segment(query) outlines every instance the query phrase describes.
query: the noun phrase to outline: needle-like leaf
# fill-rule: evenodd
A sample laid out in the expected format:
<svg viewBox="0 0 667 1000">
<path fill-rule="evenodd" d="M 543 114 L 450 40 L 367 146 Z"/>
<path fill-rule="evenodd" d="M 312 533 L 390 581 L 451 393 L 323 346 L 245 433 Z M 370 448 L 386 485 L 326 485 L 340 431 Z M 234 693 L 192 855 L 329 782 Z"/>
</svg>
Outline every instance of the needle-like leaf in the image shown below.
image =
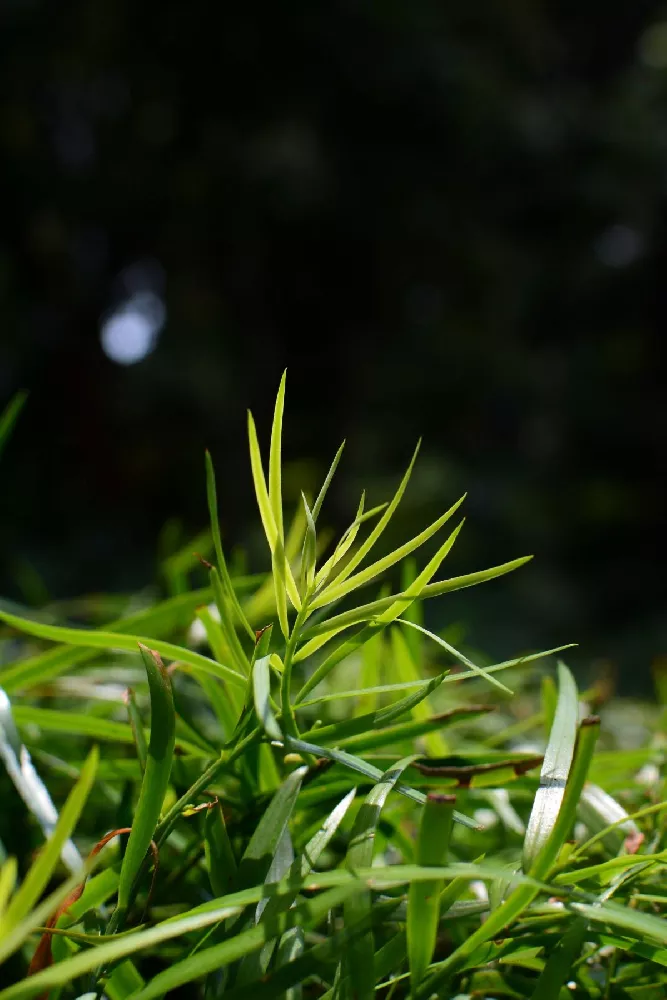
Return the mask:
<svg viewBox="0 0 667 1000">
<path fill-rule="evenodd" d="M 578 691 L 572 674 L 563 663 L 558 663 L 558 699 L 554 720 L 546 750 L 540 778 L 540 785 L 536 793 L 524 841 L 523 856 L 524 870 L 528 871 L 553 831 L 563 800 L 570 768 L 573 758 L 578 726 Z"/>
<path fill-rule="evenodd" d="M 116 931 L 122 923 L 129 907 L 135 882 L 154 835 L 167 789 L 172 765 L 175 737 L 175 718 L 173 698 L 170 678 L 157 652 L 141 645 L 140 649 L 147 673 L 151 702 L 151 729 L 147 759 L 138 802 L 133 819 L 132 828 L 124 857 L 120 875 L 117 906 L 109 926 L 109 933 Z"/>
<path fill-rule="evenodd" d="M 425 530 L 406 543 L 360 572 L 341 581 L 341 576 L 317 595 L 310 605 L 313 610 L 330 603 L 341 599 L 358 588 L 366 585 L 417 549 L 432 537 L 453 515 L 458 509 L 465 498 L 465 494 L 453 506 Z M 347 575 L 347 571 L 340 575 Z"/>
</svg>

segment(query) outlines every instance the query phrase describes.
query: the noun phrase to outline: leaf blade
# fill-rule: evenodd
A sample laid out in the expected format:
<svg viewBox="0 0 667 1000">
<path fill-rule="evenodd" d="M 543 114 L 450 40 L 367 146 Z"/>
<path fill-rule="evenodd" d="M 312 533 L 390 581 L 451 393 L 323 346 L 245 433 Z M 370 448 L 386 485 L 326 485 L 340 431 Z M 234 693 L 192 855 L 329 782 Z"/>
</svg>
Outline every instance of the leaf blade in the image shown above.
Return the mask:
<svg viewBox="0 0 667 1000">
<path fill-rule="evenodd" d="M 54 831 L 36 861 L 31 867 L 19 890 L 14 896 L 6 909 L 2 925 L 3 934 L 16 928 L 19 923 L 26 918 L 37 902 L 48 882 L 58 862 L 62 847 L 72 834 L 85 805 L 93 784 L 99 757 L 97 748 L 93 747 L 81 771 L 79 778 L 62 809 Z"/>
<path fill-rule="evenodd" d="M 170 776 L 175 740 L 175 713 L 171 681 L 158 653 L 145 646 L 139 646 L 148 678 L 151 704 L 151 730 L 147 753 L 146 767 L 143 775 L 139 799 L 133 818 L 132 826 L 120 873 L 117 905 L 109 925 L 108 933 L 117 930 L 129 907 L 134 884 L 149 848 L 159 819 Z"/>
</svg>

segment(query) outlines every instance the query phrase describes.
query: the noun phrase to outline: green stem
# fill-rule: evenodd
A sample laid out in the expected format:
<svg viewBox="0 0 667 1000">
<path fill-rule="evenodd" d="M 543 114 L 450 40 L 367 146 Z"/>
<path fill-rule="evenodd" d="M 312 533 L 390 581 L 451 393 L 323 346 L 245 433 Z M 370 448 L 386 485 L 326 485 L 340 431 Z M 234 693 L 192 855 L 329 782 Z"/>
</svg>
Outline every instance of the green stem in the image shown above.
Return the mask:
<svg viewBox="0 0 667 1000">
<path fill-rule="evenodd" d="M 308 616 L 308 606 L 314 590 L 313 583 L 303 598 L 301 608 L 298 613 L 286 645 L 282 679 L 281 680 L 281 714 L 287 737 L 299 738 L 299 732 L 293 707 L 290 698 L 293 659 L 301 628 Z"/>
<path fill-rule="evenodd" d="M 165 841 L 184 808 L 204 790 L 215 781 L 219 774 L 242 754 L 246 748 L 261 738 L 262 732 L 261 727 L 256 727 L 228 754 L 223 754 L 209 766 L 172 807 L 158 825 L 156 829 L 154 838 L 159 848 Z"/>
</svg>

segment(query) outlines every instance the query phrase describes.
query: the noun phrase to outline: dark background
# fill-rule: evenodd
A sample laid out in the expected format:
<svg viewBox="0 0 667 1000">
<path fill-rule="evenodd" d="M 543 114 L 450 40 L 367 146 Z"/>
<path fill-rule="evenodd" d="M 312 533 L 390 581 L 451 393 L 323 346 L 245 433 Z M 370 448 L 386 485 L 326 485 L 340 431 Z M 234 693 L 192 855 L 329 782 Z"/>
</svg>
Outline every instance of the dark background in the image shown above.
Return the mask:
<svg viewBox="0 0 667 1000">
<path fill-rule="evenodd" d="M 391 541 L 402 541 L 468 489 L 467 526 L 448 563 L 447 576 L 534 552 L 538 559 L 512 578 L 435 602 L 434 623 L 464 622 L 470 640 L 497 656 L 574 639 L 582 643 L 572 662 L 612 661 L 627 687 L 648 684 L 650 662 L 666 652 L 663 543 L 665 406 L 658 373 L 665 307 L 667 175 L 667 9 L 663 4 L 374 2 L 189 4 L 92 0 L 61 4 L 4 0 L 0 5 L 0 402 L 22 387 L 32 394 L 0 468 L 0 594 L 17 601 L 141 587 L 155 579 L 160 532 L 173 515 L 193 534 L 206 523 L 202 448 L 210 447 L 217 464 L 225 538 L 259 552 L 245 436 L 245 408 L 253 407 L 264 443 L 282 367 L 289 367 L 285 454 L 287 498 L 295 502 L 297 485 L 316 486 L 343 435 L 349 446 L 326 515 L 339 528 L 351 519 L 362 486 L 374 501 L 390 495 L 420 433 L 422 456 Z M 129 332 L 137 321 L 153 326 L 154 350 L 134 364 L 119 364 L 104 353 L 101 331 Z"/>
</svg>

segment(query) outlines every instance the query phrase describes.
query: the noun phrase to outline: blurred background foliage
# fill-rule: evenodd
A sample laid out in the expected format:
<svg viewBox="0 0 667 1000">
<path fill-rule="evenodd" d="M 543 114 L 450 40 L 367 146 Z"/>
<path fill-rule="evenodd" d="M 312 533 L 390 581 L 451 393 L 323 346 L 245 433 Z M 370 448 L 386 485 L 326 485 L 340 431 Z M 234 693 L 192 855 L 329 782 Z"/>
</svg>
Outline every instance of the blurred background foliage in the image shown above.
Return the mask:
<svg viewBox="0 0 667 1000">
<path fill-rule="evenodd" d="M 447 598 L 431 611 L 439 628 L 454 623 L 495 657 L 572 640 L 582 643 L 572 662 L 608 661 L 631 691 L 649 685 L 651 660 L 666 654 L 663 540 L 665 407 L 658 358 L 665 308 L 667 157 L 667 6 L 649 2 L 635 4 L 378 2 L 183 4 L 97 0 L 53 6 L 37 0 L 5 0 L 0 6 L 0 174 L 3 196 L 0 236 L 0 400 L 24 386 L 32 395 L 1 466 L 0 579 L 2 596 L 35 604 L 92 590 L 132 590 L 155 580 L 158 554 L 206 525 L 203 448 L 209 446 L 217 463 L 223 528 L 228 546 L 249 546 L 252 568 L 264 568 L 247 458 L 244 408 L 251 406 L 265 435 L 281 369 L 289 367 L 286 425 L 287 496 L 296 503 L 299 485 L 315 486 L 344 435 L 349 443 L 325 516 L 338 528 L 350 521 L 362 486 L 373 501 L 390 495 L 419 434 L 423 453 L 397 523 L 407 537 L 468 489 L 468 524 L 447 566 L 453 575 L 534 551 L 538 559 L 508 580 Z"/>
</svg>

